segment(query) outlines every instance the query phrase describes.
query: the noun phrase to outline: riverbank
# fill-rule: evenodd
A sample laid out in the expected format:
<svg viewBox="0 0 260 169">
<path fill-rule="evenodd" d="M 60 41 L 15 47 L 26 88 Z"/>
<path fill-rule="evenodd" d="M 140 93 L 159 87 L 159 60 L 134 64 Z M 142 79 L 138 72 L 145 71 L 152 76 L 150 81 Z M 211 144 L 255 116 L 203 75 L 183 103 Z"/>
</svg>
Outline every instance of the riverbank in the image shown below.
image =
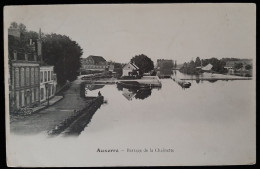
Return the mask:
<svg viewBox="0 0 260 169">
<path fill-rule="evenodd" d="M 63 93 L 63 99 L 53 105 L 48 107 L 45 109 L 21 119 L 19 119 L 11 123 L 10 124 L 10 129 L 11 133 L 20 134 L 24 135 L 25 134 L 36 134 L 49 131 L 66 119 L 73 115 L 75 111 L 78 111 L 83 109 L 94 99 L 92 98 L 84 98 L 80 96 L 80 85 L 83 81 L 79 79 L 76 80 L 72 82 L 70 88 Z"/>
<path fill-rule="evenodd" d="M 177 78 L 181 80 L 250 80 L 253 78 L 251 77 L 245 77 L 230 75 L 218 74 L 212 73 L 214 74 L 208 73 L 204 73 L 200 75 L 189 76 L 177 77 L 172 75 L 172 78 L 175 79 Z"/>
<path fill-rule="evenodd" d="M 138 82 L 139 84 L 150 85 L 152 87 L 161 87 L 162 85 L 158 77 L 159 76 L 144 76 L 140 79 L 132 79 L 134 80 L 128 79 L 125 80 L 121 79 L 116 81 L 116 83 L 120 82 L 129 81 Z"/>
<path fill-rule="evenodd" d="M 48 133 L 50 135 L 60 135 L 58 134 L 67 135 L 79 135 L 81 132 L 87 125 L 90 121 L 92 117 L 98 108 L 103 104 L 104 98 L 103 96 L 98 96 L 100 97 L 92 98 L 87 98 L 91 100 L 82 110 L 74 111 L 74 113 L 69 117 L 63 120 L 60 124 L 56 125 L 53 129 L 49 130 Z"/>
<path fill-rule="evenodd" d="M 84 82 L 92 84 L 98 84 L 102 85 L 101 84 L 105 85 L 112 84 L 117 84 L 119 82 L 125 82 L 123 81 L 132 82 L 136 82 L 142 85 L 150 85 L 152 87 L 161 87 L 161 83 L 158 77 L 159 76 L 144 76 L 140 79 L 123 79 L 109 78 L 105 78 L 94 80 L 84 80 Z"/>
</svg>

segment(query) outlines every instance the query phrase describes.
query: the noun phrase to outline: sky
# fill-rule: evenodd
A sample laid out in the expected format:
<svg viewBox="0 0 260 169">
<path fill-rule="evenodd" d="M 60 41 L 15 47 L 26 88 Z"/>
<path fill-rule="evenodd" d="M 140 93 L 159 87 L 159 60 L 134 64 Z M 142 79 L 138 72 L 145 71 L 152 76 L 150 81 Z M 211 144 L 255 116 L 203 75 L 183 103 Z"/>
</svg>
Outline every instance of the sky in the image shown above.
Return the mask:
<svg viewBox="0 0 260 169">
<path fill-rule="evenodd" d="M 96 55 L 103 56 L 107 61 L 110 60 L 123 63 L 129 62 L 132 57 L 139 54 L 144 54 L 151 58 L 155 63 L 157 59 L 170 59 L 177 60 L 177 63 L 183 63 L 194 59 L 198 56 L 202 59 L 214 57 L 219 58 L 227 57 L 246 58 L 250 58 L 254 59 L 256 56 L 256 8 L 254 4 L 236 4 L 231 4 L 127 4 L 123 5 L 115 4 L 100 5 L 96 4 L 88 5 L 53 5 L 9 6 L 4 8 L 4 27 L 6 31 L 12 21 L 25 24 L 28 30 L 38 31 L 40 27 L 43 33 L 52 33 L 63 34 L 68 36 L 79 44 L 83 50 L 83 58 L 88 57 L 90 55 Z"/>
</svg>

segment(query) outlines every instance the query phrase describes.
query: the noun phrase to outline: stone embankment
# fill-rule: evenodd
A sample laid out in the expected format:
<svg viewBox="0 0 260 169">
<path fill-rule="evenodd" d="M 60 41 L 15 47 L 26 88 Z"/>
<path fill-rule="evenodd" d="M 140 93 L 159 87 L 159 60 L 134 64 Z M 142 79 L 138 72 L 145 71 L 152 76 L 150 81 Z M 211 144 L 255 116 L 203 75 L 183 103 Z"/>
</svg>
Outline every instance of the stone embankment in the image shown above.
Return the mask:
<svg viewBox="0 0 260 169">
<path fill-rule="evenodd" d="M 51 135 L 60 135 L 58 134 L 67 135 L 79 135 L 84 129 L 91 120 L 92 117 L 98 108 L 103 104 L 104 98 L 103 96 L 99 96 L 94 99 L 88 104 L 83 109 L 75 111 L 74 112 L 71 116 L 64 120 L 59 124 L 57 125 L 52 129 L 48 131 L 48 134 Z"/>
</svg>

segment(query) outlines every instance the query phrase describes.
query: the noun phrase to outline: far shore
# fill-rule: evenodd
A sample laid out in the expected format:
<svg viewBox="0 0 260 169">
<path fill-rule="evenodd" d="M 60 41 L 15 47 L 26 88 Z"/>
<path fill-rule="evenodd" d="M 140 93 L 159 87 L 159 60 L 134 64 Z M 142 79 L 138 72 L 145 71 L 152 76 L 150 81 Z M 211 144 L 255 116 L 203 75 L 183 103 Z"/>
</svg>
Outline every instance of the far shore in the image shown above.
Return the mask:
<svg viewBox="0 0 260 169">
<path fill-rule="evenodd" d="M 214 74 L 208 73 L 204 73 L 201 75 L 195 75 L 188 77 L 177 77 L 178 78 L 178 79 L 183 80 L 250 80 L 253 78 L 251 77 L 244 77 L 240 76 L 228 75 L 220 74 L 212 73 Z M 173 79 L 176 78 L 176 76 L 175 78 L 173 75 L 172 77 Z"/>
</svg>

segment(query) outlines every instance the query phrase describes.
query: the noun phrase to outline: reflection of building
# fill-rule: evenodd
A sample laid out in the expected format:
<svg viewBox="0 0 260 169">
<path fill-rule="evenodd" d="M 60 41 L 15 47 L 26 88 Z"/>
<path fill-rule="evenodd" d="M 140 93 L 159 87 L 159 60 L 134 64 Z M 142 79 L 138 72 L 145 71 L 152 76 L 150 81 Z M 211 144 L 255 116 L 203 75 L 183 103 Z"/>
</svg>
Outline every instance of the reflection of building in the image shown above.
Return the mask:
<svg viewBox="0 0 260 169">
<path fill-rule="evenodd" d="M 40 68 L 39 64 L 35 50 L 25 50 L 25 46 L 30 48 L 35 49 L 31 46 L 35 45 L 31 39 L 29 44 L 22 44 L 20 37 L 20 33 L 19 29 L 8 29 L 8 38 L 9 44 L 8 48 L 9 66 L 9 92 L 10 112 L 21 108 L 22 107 L 27 107 L 39 103 L 39 97 L 40 97 L 39 93 L 40 87 L 39 74 Z M 24 46 L 23 48 L 18 47 L 20 46 Z M 21 44 L 23 45 L 16 45 Z"/>
<path fill-rule="evenodd" d="M 57 82 L 56 79 L 56 74 L 54 74 L 54 69 L 53 71 L 54 66 L 40 66 L 40 101 L 43 102 L 47 100 L 49 98 L 53 97 L 55 95 Z"/>
<path fill-rule="evenodd" d="M 133 97 L 135 97 L 136 93 L 133 92 L 126 88 L 123 88 L 123 95 L 126 99 L 131 100 L 132 100 Z"/>
<path fill-rule="evenodd" d="M 95 56 L 91 55 L 86 58 L 82 58 L 81 62 L 82 68 L 82 70 L 95 70 L 104 71 L 106 69 L 107 63 L 105 59 L 101 56 Z"/>
<path fill-rule="evenodd" d="M 135 74 L 139 74 L 139 68 L 133 63 L 129 63 L 127 64 L 123 67 L 123 71 L 122 76 L 133 76 Z"/>
</svg>

